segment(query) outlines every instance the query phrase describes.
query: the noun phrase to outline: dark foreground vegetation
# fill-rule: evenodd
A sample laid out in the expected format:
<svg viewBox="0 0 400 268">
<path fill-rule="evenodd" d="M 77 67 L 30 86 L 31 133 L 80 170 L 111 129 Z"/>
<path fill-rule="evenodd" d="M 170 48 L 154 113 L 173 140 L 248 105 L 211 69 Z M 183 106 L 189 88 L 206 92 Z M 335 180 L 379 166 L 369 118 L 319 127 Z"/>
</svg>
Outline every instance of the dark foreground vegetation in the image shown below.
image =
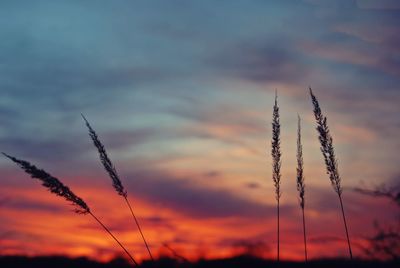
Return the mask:
<svg viewBox="0 0 400 268">
<path fill-rule="evenodd" d="M 171 268 L 222 268 L 226 267 L 233 268 L 250 268 L 287 267 L 313 267 L 317 268 L 344 267 L 360 267 L 364 268 L 375 267 L 400 267 L 400 260 L 384 262 L 378 261 L 355 260 L 351 261 L 338 259 L 322 260 L 312 260 L 307 263 L 295 262 L 289 262 L 281 261 L 279 264 L 276 262 L 253 257 L 243 256 L 226 259 L 206 260 L 202 260 L 192 263 L 179 261 L 175 259 L 167 258 L 163 258 L 159 259 L 154 262 L 144 262 L 138 267 L 145 268 L 156 268 L 160 267 Z M 101 263 L 85 258 L 70 258 L 59 256 L 37 257 L 11 256 L 2 256 L 0 259 L 0 267 L 5 268 L 46 268 L 50 267 L 55 268 L 123 268 L 134 267 L 127 263 L 124 259 L 116 259 L 106 263 Z"/>
</svg>

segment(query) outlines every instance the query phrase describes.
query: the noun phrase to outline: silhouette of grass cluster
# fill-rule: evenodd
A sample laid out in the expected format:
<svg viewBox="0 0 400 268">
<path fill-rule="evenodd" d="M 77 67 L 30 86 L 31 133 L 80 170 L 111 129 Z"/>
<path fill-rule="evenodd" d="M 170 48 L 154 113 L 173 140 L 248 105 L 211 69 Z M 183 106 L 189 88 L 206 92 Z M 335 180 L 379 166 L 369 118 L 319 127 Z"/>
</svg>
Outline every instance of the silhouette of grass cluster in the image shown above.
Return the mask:
<svg viewBox="0 0 400 268">
<path fill-rule="evenodd" d="M 42 169 L 38 168 L 27 161 L 18 159 L 5 153 L 2 154 L 14 162 L 24 170 L 27 174 L 31 175 L 31 177 L 42 181 L 42 185 L 48 189 L 52 193 L 64 198 L 75 206 L 75 212 L 79 214 L 90 214 L 104 229 L 117 243 L 128 256 L 135 266 L 139 264 L 138 263 L 126 248 L 109 229 L 109 228 L 104 225 L 100 219 L 93 214 L 86 203 L 59 180 Z M 146 240 L 131 206 L 127 198 L 127 193 L 119 177 L 115 168 L 107 154 L 105 147 L 100 141 L 96 133 L 90 125 L 86 118 L 82 115 L 86 125 L 89 130 L 89 134 L 92 140 L 94 145 L 97 149 L 99 154 L 100 160 L 104 168 L 107 172 L 112 180 L 112 184 L 117 193 L 125 199 L 136 224 L 152 261 L 154 259 Z"/>
<path fill-rule="evenodd" d="M 42 185 L 47 188 L 50 192 L 55 194 L 69 201 L 76 207 L 74 211 L 79 214 L 90 214 L 105 230 L 113 238 L 129 257 L 135 265 L 139 265 L 133 257 L 122 244 L 102 222 L 91 212 L 87 204 L 79 197 L 72 192 L 69 187 L 66 186 L 56 178 L 51 175 L 44 170 L 40 169 L 26 161 L 18 159 L 5 153 L 2 154 L 7 157 L 21 167 L 26 173 L 31 175 L 31 177 L 42 181 Z"/>
<path fill-rule="evenodd" d="M 82 198 L 78 197 L 70 188 L 63 184 L 60 180 L 26 161 L 18 159 L 10 155 L 2 153 L 8 158 L 14 162 L 33 178 L 40 180 L 43 186 L 52 193 L 65 199 L 74 205 L 76 213 L 92 216 L 117 243 L 129 257 L 134 265 L 139 265 L 131 254 L 125 247 L 114 235 L 92 212 L 89 207 Z M 337 161 L 333 144 L 333 140 L 327 122 L 327 118 L 323 115 L 318 101 L 310 87 L 309 92 L 313 106 L 313 110 L 317 126 L 318 138 L 321 146 L 321 150 L 325 163 L 327 172 L 332 186 L 339 198 L 346 235 L 349 251 L 350 258 L 352 259 L 352 253 L 345 214 L 343 205 L 342 194 L 341 178 L 339 174 Z M 275 190 L 275 198 L 277 202 L 277 259 L 279 263 L 280 257 L 280 199 L 282 195 L 281 184 L 281 169 L 282 161 L 281 142 L 280 138 L 281 130 L 277 92 L 275 92 L 275 97 L 272 116 L 272 136 L 271 145 L 272 167 L 272 178 Z M 84 115 L 82 113 L 82 117 L 89 131 L 89 135 L 98 152 L 100 160 L 105 170 L 108 174 L 112 181 L 112 185 L 118 195 L 123 197 L 131 213 L 151 260 L 155 262 L 149 246 L 146 240 L 138 220 L 128 199 L 128 193 L 124 187 L 115 167 L 111 161 L 104 146 Z M 304 172 L 303 149 L 301 141 L 301 119 L 298 115 L 297 146 L 297 153 L 296 184 L 299 195 L 299 203 L 302 211 L 305 261 L 308 261 L 307 250 L 306 228 L 305 213 L 305 185 Z"/>
<path fill-rule="evenodd" d="M 310 95 L 317 127 L 318 137 L 320 144 L 320 148 L 325 162 L 326 170 L 333 188 L 337 194 L 339 199 L 345 230 L 347 241 L 350 259 L 353 258 L 347 223 L 344 211 L 344 207 L 342 197 L 342 193 L 341 178 L 339 174 L 338 165 L 333 144 L 333 140 L 328 126 L 327 119 L 322 113 L 319 103 L 311 88 L 309 88 Z M 280 253 L 279 204 L 279 200 L 282 193 L 280 185 L 281 183 L 281 161 L 280 138 L 279 108 L 277 102 L 277 93 L 275 93 L 275 100 L 273 108 L 272 121 L 272 139 L 271 143 L 272 151 L 272 177 L 275 189 L 275 195 L 277 202 L 277 261 L 279 262 Z M 299 115 L 298 117 L 297 144 L 297 155 L 296 184 L 299 195 L 299 202 L 302 212 L 305 262 L 308 259 L 307 252 L 306 225 L 305 216 L 305 191 L 304 172 L 303 149 L 301 142 L 301 120 Z"/>
</svg>

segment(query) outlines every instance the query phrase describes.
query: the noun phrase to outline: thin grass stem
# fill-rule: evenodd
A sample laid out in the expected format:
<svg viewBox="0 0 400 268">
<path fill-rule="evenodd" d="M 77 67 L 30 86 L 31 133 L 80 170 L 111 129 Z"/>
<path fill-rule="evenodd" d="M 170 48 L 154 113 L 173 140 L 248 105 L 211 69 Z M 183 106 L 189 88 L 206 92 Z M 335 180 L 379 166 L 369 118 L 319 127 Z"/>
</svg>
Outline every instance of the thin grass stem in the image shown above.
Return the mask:
<svg viewBox="0 0 400 268">
<path fill-rule="evenodd" d="M 152 255 L 149 247 L 146 240 L 144 235 L 140 227 L 140 225 L 134 213 L 131 205 L 127 197 L 124 197 L 125 200 L 130 210 L 132 216 L 137 226 L 143 240 L 147 250 L 149 254 L 152 261 L 154 261 L 154 259 Z"/>
<path fill-rule="evenodd" d="M 348 230 L 347 223 L 345 215 L 343 203 L 341 195 L 339 195 L 339 197 L 341 209 L 343 221 L 345 228 L 346 235 L 348 246 L 349 254 L 351 259 L 353 259 L 353 256 L 351 246 Z"/>
<path fill-rule="evenodd" d="M 104 228 L 104 229 L 118 244 L 124 251 L 129 257 L 135 265 L 135 266 L 139 266 L 135 259 L 132 256 L 128 251 L 122 244 L 112 233 L 95 215 L 91 212 L 88 213 Z"/>
<path fill-rule="evenodd" d="M 303 207 L 302 212 L 303 226 L 303 230 L 304 246 L 305 262 L 308 262 L 307 244 L 306 233 L 306 229 L 305 216 L 305 212 Z"/>
</svg>

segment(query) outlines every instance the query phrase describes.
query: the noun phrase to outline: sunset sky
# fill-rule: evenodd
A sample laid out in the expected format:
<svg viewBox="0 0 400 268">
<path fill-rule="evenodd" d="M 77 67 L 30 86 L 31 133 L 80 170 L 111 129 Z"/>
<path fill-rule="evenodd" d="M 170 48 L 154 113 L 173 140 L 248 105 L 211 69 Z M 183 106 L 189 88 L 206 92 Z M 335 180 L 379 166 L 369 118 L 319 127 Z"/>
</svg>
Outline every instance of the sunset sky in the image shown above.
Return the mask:
<svg viewBox="0 0 400 268">
<path fill-rule="evenodd" d="M 391 223 L 397 216 L 396 207 L 386 200 L 361 195 L 350 189 L 356 186 L 398 185 L 400 177 L 400 1 L 341 0 L 265 1 L 258 0 L 218 1 L 127 1 L 1 1 L 0 9 L 0 150 L 33 163 L 59 178 L 88 203 L 91 208 L 127 246 L 138 259 L 147 258 L 145 249 L 125 203 L 115 192 L 92 144 L 80 113 L 85 115 L 102 140 L 121 177 L 155 256 L 171 253 L 162 245 L 167 244 L 189 259 L 233 256 L 251 246 L 264 257 L 275 258 L 276 236 L 275 198 L 272 178 L 270 149 L 272 109 L 276 88 L 281 114 L 282 142 L 281 255 L 287 259 L 303 259 L 301 214 L 296 191 L 296 139 L 297 113 L 303 118 L 303 143 L 306 185 L 306 214 L 310 258 L 348 256 L 337 196 L 331 187 L 319 147 L 308 89 L 312 87 L 328 120 L 338 157 L 350 234 L 356 257 L 361 256 L 366 237 L 374 232 L 374 220 L 383 225 Z M 91 217 L 72 213 L 73 207 L 47 191 L 6 158 L 0 156 L 0 255 L 8 254 L 89 256 L 101 261 L 123 254 L 118 246 Z"/>
</svg>

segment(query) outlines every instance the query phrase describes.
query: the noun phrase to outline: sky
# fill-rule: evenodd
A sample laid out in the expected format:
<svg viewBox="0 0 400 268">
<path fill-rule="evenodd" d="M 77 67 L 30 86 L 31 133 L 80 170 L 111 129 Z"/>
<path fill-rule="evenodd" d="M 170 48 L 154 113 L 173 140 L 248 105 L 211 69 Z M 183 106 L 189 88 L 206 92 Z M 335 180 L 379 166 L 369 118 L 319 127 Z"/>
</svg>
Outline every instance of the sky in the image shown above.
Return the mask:
<svg viewBox="0 0 400 268">
<path fill-rule="evenodd" d="M 101 1 L 1 1 L 0 9 L 0 150 L 29 161 L 60 179 L 88 203 L 92 210 L 121 240 L 138 260 L 147 258 L 144 246 L 123 199 L 116 194 L 92 144 L 80 114 L 84 114 L 100 137 L 119 173 L 154 255 L 158 256 L 171 254 L 165 244 L 189 259 L 227 257 L 249 251 L 264 257 L 274 258 L 276 243 L 276 203 L 272 178 L 270 146 L 272 110 L 276 88 L 281 115 L 282 179 L 281 214 L 281 256 L 285 259 L 303 259 L 301 214 L 296 189 L 296 141 L 297 113 L 302 117 L 306 194 L 306 216 L 309 258 L 347 256 L 347 249 L 337 196 L 331 187 L 319 146 L 308 88 L 312 87 L 328 120 L 334 142 L 344 189 L 343 196 L 352 244 L 356 256 L 362 256 L 367 237 L 374 233 L 374 221 L 387 226 L 396 218 L 396 207 L 383 199 L 374 199 L 352 191 L 352 187 L 398 186 L 400 175 L 399 164 L 400 97 L 400 3 L 396 1 L 349 0 L 247 1 Z M 47 191 L 3 156 L 0 163 L 0 254 L 50 255 L 63 254 L 106 260 L 123 254 L 116 243 L 88 216 L 74 214 L 70 205 Z"/>
</svg>

